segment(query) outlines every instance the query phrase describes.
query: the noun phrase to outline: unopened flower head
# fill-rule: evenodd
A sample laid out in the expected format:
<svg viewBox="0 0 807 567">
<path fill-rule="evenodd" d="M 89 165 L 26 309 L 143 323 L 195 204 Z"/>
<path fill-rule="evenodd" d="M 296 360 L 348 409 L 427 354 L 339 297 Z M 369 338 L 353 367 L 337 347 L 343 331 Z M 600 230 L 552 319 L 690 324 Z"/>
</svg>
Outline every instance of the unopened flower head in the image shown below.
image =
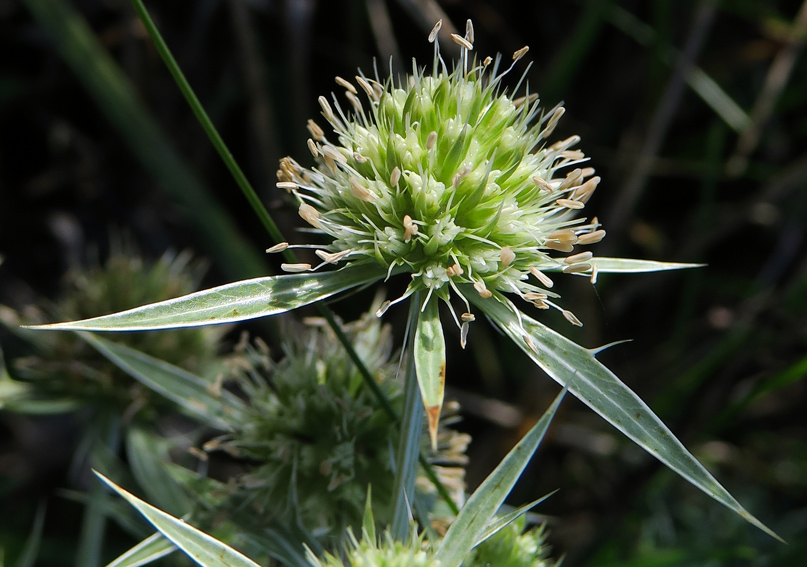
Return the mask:
<svg viewBox="0 0 807 567">
<path fill-rule="evenodd" d="M 404 297 L 421 290 L 448 300 L 451 287 L 462 297 L 456 284 L 470 284 L 484 298 L 500 292 L 513 292 L 542 309 L 553 305 L 552 281 L 545 272 L 591 272 L 590 253 L 575 251 L 575 246 L 596 243 L 605 235 L 596 219 L 588 220 L 579 216 L 599 181 L 591 168 L 573 167 L 585 161 L 583 153 L 573 148 L 580 140 L 576 135 L 551 144 L 547 141 L 563 113 L 562 106 L 543 113 L 533 93 L 514 99 L 502 86 L 502 80 L 526 52 L 526 48 L 517 51 L 506 70 L 501 56 L 480 62 L 472 57 L 473 29 L 469 21 L 465 37 L 452 36 L 461 48 L 461 59 L 450 73 L 431 34 L 436 51 L 431 68 L 417 69 L 401 83 L 357 76 L 354 84 L 337 77 L 351 108 L 345 109 L 336 98 L 319 97 L 322 113 L 336 137 L 332 141 L 320 126 L 309 120 L 309 147 L 318 165 L 306 169 L 290 158 L 282 159 L 278 185 L 297 196 L 301 218 L 334 239 L 325 249 L 346 262 L 379 262 L 389 273 L 408 272 L 413 279 Z"/>
</svg>

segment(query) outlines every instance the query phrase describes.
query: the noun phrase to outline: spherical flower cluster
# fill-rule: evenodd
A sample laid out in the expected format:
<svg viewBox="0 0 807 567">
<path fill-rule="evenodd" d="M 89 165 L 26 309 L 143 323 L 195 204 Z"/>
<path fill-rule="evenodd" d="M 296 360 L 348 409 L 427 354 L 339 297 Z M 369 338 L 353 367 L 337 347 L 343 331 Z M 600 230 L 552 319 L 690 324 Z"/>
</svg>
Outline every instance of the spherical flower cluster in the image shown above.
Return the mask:
<svg viewBox="0 0 807 567">
<path fill-rule="evenodd" d="M 340 542 L 348 526 L 359 527 L 368 484 L 378 497 L 373 510 L 381 526 L 391 521 L 390 499 L 393 489 L 394 445 L 399 434 L 395 419 L 381 408 L 353 362 L 324 321 L 313 319 L 305 330 L 296 329 L 284 346 L 284 357 L 274 362 L 261 341 L 241 343 L 230 379 L 249 401 L 244 415 L 228 433 L 205 444 L 207 451 L 222 450 L 237 458 L 238 472 L 228 485 L 230 502 L 249 502 L 254 513 L 248 517 L 252 526 L 300 524 L 327 543 Z M 400 412 L 403 404 L 402 381 L 396 379 L 397 358 L 391 362 L 392 346 L 391 329 L 370 313 L 342 327 L 394 410 Z M 439 479 L 458 502 L 464 495 L 464 467 L 469 436 L 443 426 L 438 433 L 437 451 L 426 453 Z M 428 494 L 431 487 L 427 479 L 417 479 L 420 491 Z M 229 509 L 224 503 L 218 510 Z"/>
<path fill-rule="evenodd" d="M 431 70 L 415 68 L 402 84 L 357 76 L 355 85 L 337 76 L 352 110 L 345 111 L 337 101 L 319 97 L 322 113 L 337 138 L 332 142 L 318 124 L 309 120 L 309 148 L 318 165 L 307 169 L 288 157 L 281 161 L 278 186 L 293 193 L 299 202 L 299 215 L 316 229 L 332 237 L 332 243 L 316 251 L 324 264 L 378 262 L 390 273 L 410 272 L 412 280 L 402 299 L 420 290 L 448 301 L 450 288 L 463 298 L 457 284 L 470 284 L 482 298 L 501 292 L 515 293 L 540 308 L 554 307 L 551 278 L 545 272 L 593 272 L 590 252 L 576 250 L 574 246 L 597 243 L 605 234 L 596 220 L 578 217 L 599 182 L 592 169 L 577 167 L 560 177 L 557 171 L 584 163 L 584 153 L 572 148 L 580 141 L 576 135 L 549 145 L 547 140 L 565 111 L 561 106 L 543 114 L 533 93 L 514 100 L 501 86 L 502 80 L 527 51 L 526 47 L 516 52 L 508 69 L 502 71 L 502 57 L 471 60 L 473 28 L 469 20 L 465 36 L 452 35 L 462 50 L 461 62 L 449 73 L 435 41 L 440 22 L 429 37 L 436 49 Z M 286 264 L 286 271 L 304 271 L 312 268 L 306 264 Z M 463 315 L 463 343 L 472 314 Z M 569 322 L 581 324 L 570 312 L 562 310 Z"/>
</svg>

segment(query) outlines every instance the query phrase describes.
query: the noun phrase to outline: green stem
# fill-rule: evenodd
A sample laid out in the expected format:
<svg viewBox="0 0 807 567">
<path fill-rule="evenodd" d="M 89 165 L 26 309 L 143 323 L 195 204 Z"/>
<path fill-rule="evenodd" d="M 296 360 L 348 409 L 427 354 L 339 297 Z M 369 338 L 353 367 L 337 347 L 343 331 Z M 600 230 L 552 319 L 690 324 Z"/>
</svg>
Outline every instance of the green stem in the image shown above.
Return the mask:
<svg viewBox="0 0 807 567">
<path fill-rule="evenodd" d="M 168 69 L 212 143 L 270 236 L 276 242 L 284 242 L 285 239 L 241 169 L 238 165 L 204 109 L 178 65 L 141 0 L 131 0 L 133 6 Z M 349 339 L 336 320 L 331 309 L 320 302 L 317 307 L 332 329 L 361 374 L 367 386 L 377 398 L 382 409 L 398 423 L 400 419 L 376 383 L 374 378 L 354 349 Z M 456 513 L 457 507 L 423 455 L 419 455 L 419 461 L 427 476 L 451 509 Z M 289 263 L 297 263 L 296 255 L 288 248 L 282 254 Z"/>
<path fill-rule="evenodd" d="M 410 513 L 414 500 L 414 488 L 417 469 L 417 457 L 420 453 L 420 443 L 422 431 L 424 409 L 419 389 L 415 367 L 414 344 L 414 335 L 418 320 L 421 301 L 419 293 L 415 293 L 410 303 L 410 310 L 407 326 L 408 339 L 404 391 L 404 404 L 395 461 L 396 466 L 393 489 L 393 510 L 392 535 L 396 540 L 405 541 L 409 535 Z"/>
</svg>

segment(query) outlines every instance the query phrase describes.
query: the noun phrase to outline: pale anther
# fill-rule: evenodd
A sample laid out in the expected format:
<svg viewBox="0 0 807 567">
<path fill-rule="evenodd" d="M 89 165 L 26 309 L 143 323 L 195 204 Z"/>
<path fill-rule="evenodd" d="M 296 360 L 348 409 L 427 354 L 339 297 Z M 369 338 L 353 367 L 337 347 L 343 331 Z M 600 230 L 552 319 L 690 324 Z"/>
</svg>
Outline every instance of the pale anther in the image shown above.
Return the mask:
<svg viewBox="0 0 807 567">
<path fill-rule="evenodd" d="M 595 168 L 591 167 L 586 167 L 588 168 L 583 168 L 582 173 L 583 178 L 587 178 L 592 176 L 595 172 Z"/>
<path fill-rule="evenodd" d="M 283 189 L 289 192 L 296 190 L 298 187 L 297 183 L 292 182 L 288 181 L 281 181 L 276 183 L 276 188 Z"/>
<path fill-rule="evenodd" d="M 433 43 L 435 40 L 442 26 L 442 19 L 440 19 L 434 26 L 431 31 L 428 37 L 428 39 L 429 43 Z"/>
<path fill-rule="evenodd" d="M 488 298 L 492 296 L 492 292 L 487 289 L 484 281 L 480 280 L 474 283 L 473 286 L 474 288 L 482 298 Z"/>
<path fill-rule="evenodd" d="M 582 160 L 585 156 L 584 152 L 577 150 L 565 150 L 560 153 L 560 156 L 567 159 L 576 161 L 577 160 Z"/>
<path fill-rule="evenodd" d="M 598 243 L 604 238 L 606 234 L 606 230 L 598 230 L 593 232 L 581 235 L 578 238 L 578 244 L 584 245 Z"/>
<path fill-rule="evenodd" d="M 598 267 L 595 263 L 592 268 L 592 271 L 590 279 L 591 285 L 596 284 L 597 280 L 598 272 Z"/>
<path fill-rule="evenodd" d="M 583 326 L 582 322 L 571 312 L 567 310 L 563 310 L 562 313 L 563 315 L 567 320 L 568 321 L 574 325 L 581 327 Z"/>
<path fill-rule="evenodd" d="M 510 265 L 516 257 L 514 253 L 509 246 L 503 246 L 500 251 L 500 258 L 502 267 L 506 267 Z"/>
<path fill-rule="evenodd" d="M 339 76 L 335 76 L 335 82 L 346 89 L 353 94 L 357 94 L 357 90 L 351 83 Z"/>
<path fill-rule="evenodd" d="M 412 237 L 418 233 L 418 227 L 413 221 L 409 215 L 405 215 L 403 219 L 403 224 L 405 231 L 404 238 L 405 242 L 410 241 Z"/>
<path fill-rule="evenodd" d="M 319 249 L 314 252 L 319 257 L 326 263 L 332 264 L 336 264 L 350 254 L 352 250 L 344 250 L 334 253 L 330 253 L 324 250 Z"/>
<path fill-rule="evenodd" d="M 357 152 L 354 152 L 353 155 L 354 160 L 358 163 L 365 163 L 369 160 L 366 157 L 361 154 Z"/>
<path fill-rule="evenodd" d="M 464 322 L 461 324 L 460 335 L 460 345 L 463 350 L 466 346 L 468 333 L 469 332 L 470 326 L 468 322 Z"/>
<path fill-rule="evenodd" d="M 578 200 L 585 203 L 590 199 L 599 183 L 601 179 L 598 175 L 588 180 L 575 190 L 573 197 Z"/>
<path fill-rule="evenodd" d="M 483 66 L 486 67 L 491 64 L 493 60 L 492 57 L 488 56 L 483 60 Z"/>
<path fill-rule="evenodd" d="M 523 57 L 529 50 L 529 46 L 525 46 L 513 53 L 513 61 L 517 61 Z"/>
<path fill-rule="evenodd" d="M 307 263 L 294 263 L 292 264 L 285 263 L 281 264 L 281 270 L 290 273 L 299 273 L 309 271 L 311 270 L 311 265 Z"/>
<path fill-rule="evenodd" d="M 587 251 L 583 252 L 570 256 L 569 256 L 564 259 L 564 263 L 569 264 L 575 264 L 583 262 L 586 262 L 592 258 L 593 254 Z"/>
<path fill-rule="evenodd" d="M 513 101 L 513 105 L 518 108 L 524 105 L 525 103 L 530 104 L 538 99 L 538 95 L 534 93 L 528 95 L 520 97 L 514 100 Z"/>
<path fill-rule="evenodd" d="M 563 268 L 563 273 L 577 273 L 589 271 L 591 268 L 591 264 L 585 263 L 575 263 L 577 264 L 568 265 Z"/>
<path fill-rule="evenodd" d="M 543 189 L 549 192 L 553 192 L 554 190 L 549 182 L 539 176 L 534 176 L 532 179 L 534 183 Z"/>
<path fill-rule="evenodd" d="M 318 141 L 324 141 L 325 137 L 324 132 L 319 126 L 316 122 L 311 119 L 307 120 L 307 128 L 314 139 Z"/>
<path fill-rule="evenodd" d="M 452 32 L 451 36 L 452 40 L 459 45 L 469 51 L 473 51 L 473 44 L 468 41 L 464 38 L 458 34 Z"/>
<path fill-rule="evenodd" d="M 461 320 L 464 322 L 471 322 L 475 321 L 475 315 L 469 312 L 468 312 L 461 314 Z"/>
<path fill-rule="evenodd" d="M 530 273 L 539 280 L 544 287 L 549 288 L 553 288 L 553 281 L 545 274 L 535 267 L 530 268 Z"/>
<path fill-rule="evenodd" d="M 287 242 L 281 242 L 265 250 L 266 253 L 276 253 L 285 251 L 289 247 L 289 243 Z"/>
<path fill-rule="evenodd" d="M 315 208 L 310 205 L 306 203 L 302 203 L 299 208 L 298 212 L 301 218 L 316 228 L 321 228 L 321 224 L 319 220 L 319 212 Z"/>
<path fill-rule="evenodd" d="M 578 242 L 578 236 L 570 229 L 560 229 L 549 234 L 547 239 L 555 240 L 562 243 L 567 243 L 574 244 Z"/>
<path fill-rule="evenodd" d="M 567 199 L 557 199 L 556 203 L 561 206 L 570 209 L 578 210 L 584 208 L 585 204 L 579 201 Z"/>
<path fill-rule="evenodd" d="M 349 183 L 351 187 L 351 193 L 356 197 L 363 201 L 368 202 L 375 202 L 375 197 L 369 189 L 361 184 L 355 177 L 349 178 Z"/>
<path fill-rule="evenodd" d="M 367 80 L 360 76 L 355 76 L 356 80 L 362 89 L 367 93 L 368 97 L 372 100 L 376 100 L 376 93 L 373 88 Z"/>
<path fill-rule="evenodd" d="M 390 175 L 390 187 L 397 187 L 401 174 L 399 167 L 395 166 Z"/>
<path fill-rule="evenodd" d="M 318 101 L 322 109 L 324 115 L 328 121 L 332 122 L 335 118 L 331 107 L 327 100 L 324 96 L 319 96 Z"/>
<path fill-rule="evenodd" d="M 310 138 L 308 138 L 307 143 L 307 145 L 313 157 L 315 157 L 315 158 L 319 156 L 319 152 L 315 142 Z"/>
<path fill-rule="evenodd" d="M 331 146 L 327 145 L 322 147 L 322 151 L 323 155 L 329 157 L 333 160 L 340 163 L 345 164 L 347 163 L 347 158 L 340 152 Z"/>
<path fill-rule="evenodd" d="M 466 28 L 465 39 L 471 43 L 473 43 L 475 38 L 474 37 L 474 30 L 471 18 L 466 20 Z"/>
<path fill-rule="evenodd" d="M 547 241 L 544 245 L 544 247 L 554 250 L 562 252 L 571 252 L 575 246 L 571 243 L 567 242 L 561 242 Z"/>
<path fill-rule="evenodd" d="M 559 186 L 558 190 L 562 191 L 574 186 L 578 184 L 582 178 L 582 170 L 578 168 L 569 173 Z"/>
<path fill-rule="evenodd" d="M 431 131 L 428 136 L 426 143 L 426 149 L 429 150 L 434 146 L 437 140 L 437 132 L 435 131 Z"/>
</svg>

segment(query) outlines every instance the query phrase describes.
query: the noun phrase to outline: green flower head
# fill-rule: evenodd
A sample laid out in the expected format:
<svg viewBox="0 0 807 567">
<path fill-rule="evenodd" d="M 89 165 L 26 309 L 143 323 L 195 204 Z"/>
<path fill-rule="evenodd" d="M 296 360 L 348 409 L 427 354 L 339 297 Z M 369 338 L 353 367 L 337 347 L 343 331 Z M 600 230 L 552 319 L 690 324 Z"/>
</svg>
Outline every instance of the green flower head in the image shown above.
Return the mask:
<svg viewBox="0 0 807 567">
<path fill-rule="evenodd" d="M 434 58 L 431 70 L 415 68 L 402 84 L 357 76 L 355 85 L 337 76 L 337 83 L 343 87 L 351 110 L 345 111 L 336 99 L 319 98 L 322 114 L 336 135 L 333 142 L 314 121 L 309 121 L 309 147 L 318 165 L 306 169 L 290 158 L 281 161 L 278 186 L 292 192 L 299 202 L 299 215 L 316 229 L 332 237 L 330 245 L 316 252 L 324 264 L 378 262 L 390 273 L 407 272 L 413 278 L 402 299 L 418 291 L 426 293 L 426 304 L 434 293 L 448 303 L 451 288 L 464 302 L 467 310 L 461 317 L 463 347 L 472 316 L 464 293 L 477 293 L 485 299 L 497 292 L 514 293 L 542 309 L 556 306 L 547 271 L 592 272 L 591 253 L 577 251 L 574 246 L 598 243 L 605 234 L 596 219 L 588 220 L 578 216 L 600 181 L 591 168 L 574 168 L 563 177 L 557 173 L 586 161 L 583 153 L 572 148 L 580 141 L 577 135 L 550 145 L 547 141 L 565 110 L 560 106 L 544 114 L 534 93 L 514 100 L 500 84 L 527 51 L 526 47 L 514 53 L 511 66 L 503 70 L 501 57 L 472 60 L 473 28 L 469 20 L 465 37 L 451 36 L 461 47 L 461 61 L 449 73 L 435 40 L 442 23 L 437 24 L 428 39 L 434 44 Z M 299 271 L 311 268 L 304 264 L 286 264 L 286 271 Z M 562 310 L 569 322 L 581 324 L 570 312 Z M 470 285 L 472 290 L 461 291 L 462 284 Z"/>
</svg>

